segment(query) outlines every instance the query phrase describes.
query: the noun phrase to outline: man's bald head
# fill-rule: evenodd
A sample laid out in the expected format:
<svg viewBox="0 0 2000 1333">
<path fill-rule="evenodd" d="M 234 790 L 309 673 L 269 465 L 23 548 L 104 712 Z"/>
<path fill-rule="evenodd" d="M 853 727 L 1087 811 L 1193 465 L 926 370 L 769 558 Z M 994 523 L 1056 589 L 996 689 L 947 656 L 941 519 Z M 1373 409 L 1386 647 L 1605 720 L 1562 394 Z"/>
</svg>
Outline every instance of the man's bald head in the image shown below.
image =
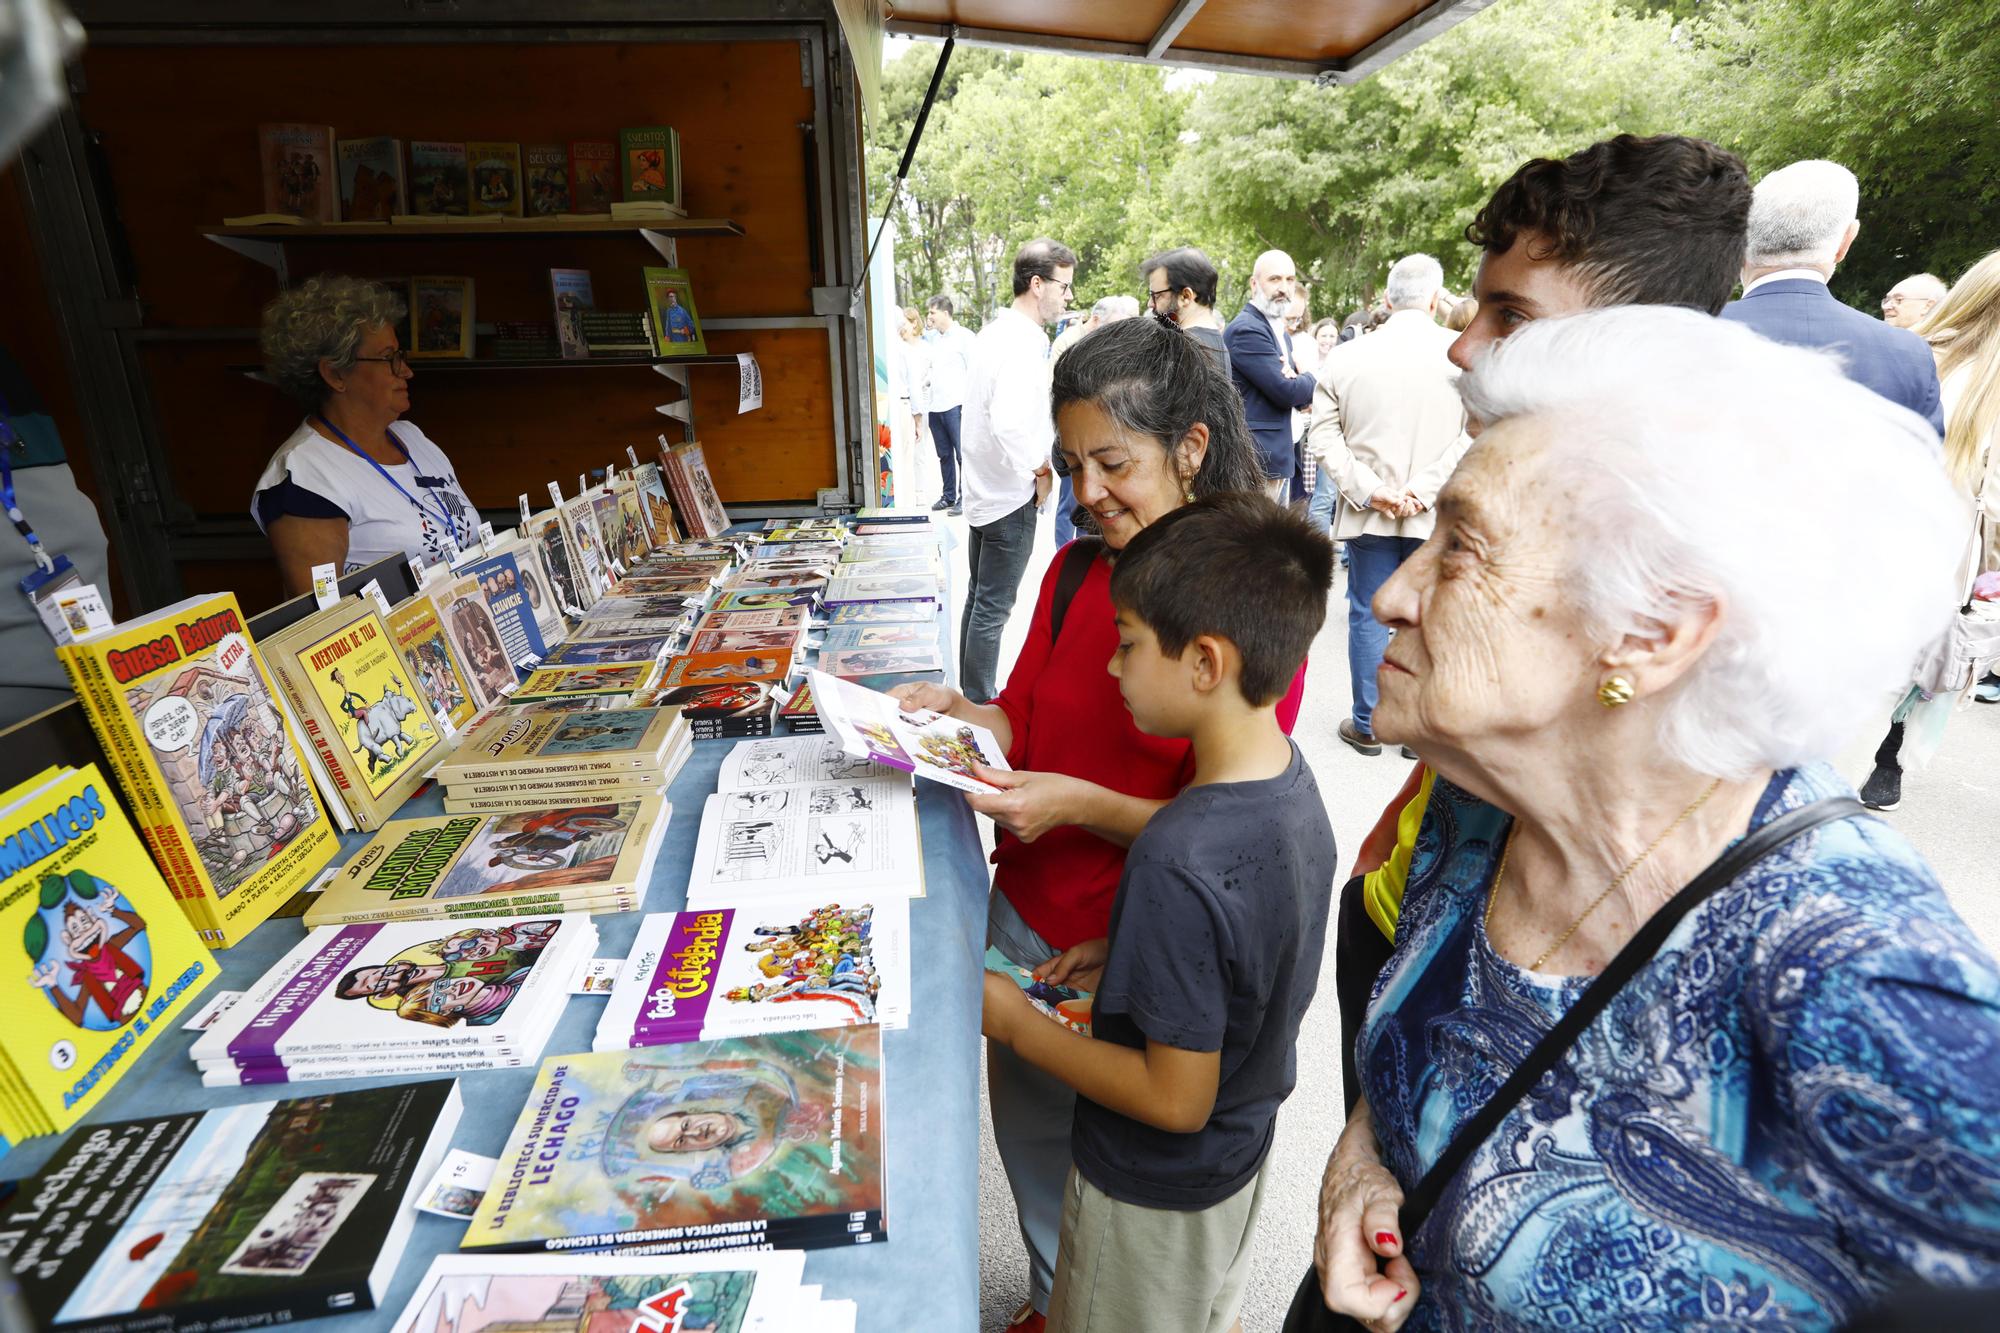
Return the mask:
<svg viewBox="0 0 2000 1333">
<path fill-rule="evenodd" d="M 1283 251 L 1272 249 L 1259 255 L 1253 268 L 1250 294 L 1252 303 L 1266 315 L 1274 318 L 1282 316 L 1298 292 L 1296 267 L 1290 256 Z"/>
<path fill-rule="evenodd" d="M 1947 294 L 1947 284 L 1931 273 L 1920 273 L 1906 278 L 1897 283 L 1882 300 L 1884 322 L 1903 328 L 1911 328 L 1930 312 Z"/>
<path fill-rule="evenodd" d="M 1296 278 L 1296 267 L 1291 257 L 1282 250 L 1272 249 L 1264 252 L 1257 257 L 1253 270 L 1253 280 L 1261 282 L 1268 278 L 1279 276 L 1290 278 Z"/>
</svg>

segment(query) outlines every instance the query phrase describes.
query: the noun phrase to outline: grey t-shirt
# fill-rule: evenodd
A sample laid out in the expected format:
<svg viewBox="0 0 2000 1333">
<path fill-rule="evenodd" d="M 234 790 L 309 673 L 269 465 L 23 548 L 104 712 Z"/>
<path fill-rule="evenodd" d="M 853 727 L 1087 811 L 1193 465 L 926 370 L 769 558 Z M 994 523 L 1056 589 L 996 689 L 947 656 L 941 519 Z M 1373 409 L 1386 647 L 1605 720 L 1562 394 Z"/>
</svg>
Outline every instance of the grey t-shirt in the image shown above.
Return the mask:
<svg viewBox="0 0 2000 1333">
<path fill-rule="evenodd" d="M 1147 1206 L 1194 1212 L 1228 1199 L 1252 1179 L 1268 1151 L 1278 1107 L 1295 1084 L 1297 1032 L 1318 980 L 1336 866 L 1335 839 L 1315 779 L 1295 746 L 1286 772 L 1266 781 L 1191 787 L 1154 816 L 1129 851 L 1111 917 L 1108 958 L 1092 1010 L 1095 1038 L 1142 1050 L 1149 1041 L 1186 1050 L 1221 1052 L 1216 1104 L 1206 1126 L 1192 1135 L 1164 1132 L 1078 1097 L 1072 1133 L 1073 1160 L 1084 1179 L 1117 1200 Z"/>
</svg>

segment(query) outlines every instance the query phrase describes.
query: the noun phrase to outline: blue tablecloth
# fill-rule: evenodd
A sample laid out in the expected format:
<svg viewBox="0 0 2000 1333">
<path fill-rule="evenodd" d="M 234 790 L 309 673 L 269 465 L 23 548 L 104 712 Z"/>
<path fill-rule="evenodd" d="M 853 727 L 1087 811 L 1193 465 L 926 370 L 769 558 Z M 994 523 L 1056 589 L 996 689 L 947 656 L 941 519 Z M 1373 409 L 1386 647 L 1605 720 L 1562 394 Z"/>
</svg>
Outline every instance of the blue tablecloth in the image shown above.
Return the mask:
<svg viewBox="0 0 2000 1333">
<path fill-rule="evenodd" d="M 888 1240 L 871 1245 L 809 1252 L 803 1280 L 824 1285 L 827 1298 L 857 1300 L 861 1330 L 972 1330 L 978 1316 L 978 1085 L 980 984 L 988 879 L 978 828 L 958 791 L 921 781 L 917 786 L 927 894 L 911 904 L 912 1017 L 908 1029 L 883 1035 L 888 1135 Z M 179 1030 L 162 1035 L 84 1122 L 93 1124 L 380 1084 L 380 1080 L 318 1081 L 275 1088 L 204 1089 L 187 1053 L 195 1034 Z M 643 911 L 660 912 L 683 908 L 703 803 L 734 740 L 697 741 L 692 758 L 668 791 L 673 811 Z M 534 1069 L 487 1071 L 459 1076 L 466 1110 L 452 1146 L 497 1157 L 530 1089 Z M 457 1249 L 465 1224 L 421 1212 L 380 1311 L 313 1320 L 314 1331 L 351 1333 L 382 1328 L 408 1299 L 433 1256 Z M 302 937 L 304 925 L 296 918 L 269 920 L 238 947 L 217 954 L 223 973 L 213 989 L 246 989 Z M 544 1055 L 589 1051 L 603 1000 L 573 996 Z M 0 1177 L 23 1177 L 38 1169 L 65 1135 L 28 1141 L 0 1159 Z M 638 928 L 639 913 L 599 916 L 600 957 L 624 957 Z M 431 787 L 400 811 L 404 817 L 442 813 L 441 799 Z M 343 838 L 343 856 L 367 842 L 365 834 Z"/>
</svg>

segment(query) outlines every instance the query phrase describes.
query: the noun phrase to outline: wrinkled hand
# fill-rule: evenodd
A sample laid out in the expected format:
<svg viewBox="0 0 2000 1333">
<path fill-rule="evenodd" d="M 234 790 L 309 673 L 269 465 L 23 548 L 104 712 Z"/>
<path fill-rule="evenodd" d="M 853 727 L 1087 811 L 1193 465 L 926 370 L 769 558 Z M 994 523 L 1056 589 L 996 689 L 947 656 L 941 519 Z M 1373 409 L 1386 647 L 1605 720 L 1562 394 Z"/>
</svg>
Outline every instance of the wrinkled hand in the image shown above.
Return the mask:
<svg viewBox="0 0 2000 1333">
<path fill-rule="evenodd" d="M 896 686 L 887 693 L 899 703 L 904 712 L 931 711 L 948 715 L 959 704 L 964 702 L 964 696 L 955 689 L 931 682 L 913 682 Z"/>
<path fill-rule="evenodd" d="M 1036 474 L 1034 479 L 1035 493 L 1035 504 L 1038 512 L 1046 503 L 1054 487 L 1054 478 L 1052 470 L 1044 469 Z"/>
<path fill-rule="evenodd" d="M 1321 1279 L 1322 1297 L 1329 1310 L 1350 1315 L 1377 1333 L 1392 1333 L 1407 1320 L 1420 1294 L 1414 1268 L 1403 1254 L 1398 1213 L 1404 1194 L 1394 1176 L 1370 1153 L 1344 1157 L 1337 1149 L 1323 1175 L 1314 1259 Z"/>
<path fill-rule="evenodd" d="M 1037 1015 L 1024 992 L 1007 976 L 990 970 L 983 972 L 982 1035 L 1011 1047 L 1013 1031 L 1022 1014 Z"/>
<path fill-rule="evenodd" d="M 973 810 L 988 817 L 1022 841 L 1031 842 L 1055 828 L 1075 823 L 1080 791 L 1087 785 L 1065 775 L 1043 772 L 998 770 L 974 763 L 972 776 L 998 789 L 990 793 L 967 793 L 967 802 Z"/>
<path fill-rule="evenodd" d="M 1098 987 L 1108 952 L 1108 938 L 1096 938 L 1072 946 L 1033 970 L 1037 979 L 1051 983 L 1094 992 Z"/>
</svg>

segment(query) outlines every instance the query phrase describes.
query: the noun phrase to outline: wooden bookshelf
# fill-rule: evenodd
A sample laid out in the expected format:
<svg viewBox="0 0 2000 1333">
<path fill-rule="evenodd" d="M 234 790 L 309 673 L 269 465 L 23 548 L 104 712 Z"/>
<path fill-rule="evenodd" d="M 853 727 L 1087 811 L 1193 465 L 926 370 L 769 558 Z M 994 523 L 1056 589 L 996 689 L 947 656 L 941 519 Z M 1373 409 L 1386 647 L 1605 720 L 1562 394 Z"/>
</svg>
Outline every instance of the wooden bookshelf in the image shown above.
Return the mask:
<svg viewBox="0 0 2000 1333">
<path fill-rule="evenodd" d="M 743 227 L 733 220 L 699 218 L 632 221 L 610 219 L 502 218 L 488 222 L 402 224 L 375 222 L 203 227 L 199 233 L 211 239 L 241 238 L 271 241 L 306 240 L 348 240 L 394 238 L 439 238 L 474 239 L 485 236 L 564 236 L 587 234 L 657 232 L 663 235 L 717 237 L 745 235 Z"/>
</svg>

